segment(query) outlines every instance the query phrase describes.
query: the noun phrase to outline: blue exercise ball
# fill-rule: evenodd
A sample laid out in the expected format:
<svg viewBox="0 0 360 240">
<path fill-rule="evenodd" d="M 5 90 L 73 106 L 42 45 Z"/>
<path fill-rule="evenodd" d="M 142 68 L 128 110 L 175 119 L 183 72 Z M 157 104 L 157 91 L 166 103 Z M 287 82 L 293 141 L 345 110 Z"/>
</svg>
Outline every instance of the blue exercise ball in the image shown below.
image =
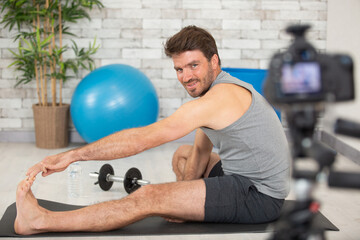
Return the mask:
<svg viewBox="0 0 360 240">
<path fill-rule="evenodd" d="M 125 129 L 145 126 L 155 122 L 158 116 L 159 108 L 158 98 L 154 87 L 149 79 L 142 72 L 135 68 L 124 64 L 113 64 L 98 68 L 87 75 L 77 86 L 72 97 L 70 109 L 72 120 L 77 131 L 84 140 L 89 143 L 116 132 Z"/>
</svg>

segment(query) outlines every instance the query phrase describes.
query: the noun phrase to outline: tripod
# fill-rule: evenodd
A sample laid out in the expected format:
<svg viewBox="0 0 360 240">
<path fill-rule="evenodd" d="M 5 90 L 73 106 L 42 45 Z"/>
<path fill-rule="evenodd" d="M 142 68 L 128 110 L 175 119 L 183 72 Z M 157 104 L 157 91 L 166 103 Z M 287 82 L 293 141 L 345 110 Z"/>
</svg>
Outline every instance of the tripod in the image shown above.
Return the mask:
<svg viewBox="0 0 360 240">
<path fill-rule="evenodd" d="M 325 240 L 324 229 L 319 228 L 315 225 L 314 218 L 319 210 L 320 206 L 319 202 L 313 197 L 313 190 L 317 182 L 317 175 L 327 169 L 328 175 L 328 185 L 332 187 L 353 188 L 360 188 L 360 174 L 356 173 L 338 172 L 332 170 L 332 166 L 335 161 L 337 153 L 317 140 L 313 139 L 317 118 L 321 105 L 309 105 L 304 108 L 304 104 L 300 107 L 293 106 L 285 111 L 289 126 L 289 129 L 292 140 L 292 147 L 293 163 L 292 161 L 293 172 L 292 176 L 295 182 L 295 204 L 289 209 L 285 209 L 284 213 L 280 218 L 275 227 L 275 232 L 270 239 L 275 240 L 283 240 L 287 239 L 302 240 Z M 360 132 L 360 124 L 342 120 L 338 120 L 335 126 L 335 132 L 343 134 L 351 133 L 351 136 L 360 137 L 360 135 L 354 135 Z M 297 161 L 306 159 L 317 162 L 317 169 L 313 170 L 300 170 L 297 166 Z"/>
</svg>

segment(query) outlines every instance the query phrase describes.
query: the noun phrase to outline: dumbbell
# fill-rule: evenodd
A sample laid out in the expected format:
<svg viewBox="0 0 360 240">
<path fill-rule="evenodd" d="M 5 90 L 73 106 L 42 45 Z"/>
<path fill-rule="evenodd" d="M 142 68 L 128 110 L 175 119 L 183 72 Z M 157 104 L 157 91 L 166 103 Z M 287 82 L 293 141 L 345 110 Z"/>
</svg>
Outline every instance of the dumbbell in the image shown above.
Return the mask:
<svg viewBox="0 0 360 240">
<path fill-rule="evenodd" d="M 89 176 L 93 178 L 97 178 L 99 180 L 93 184 L 98 184 L 102 190 L 107 191 L 111 188 L 114 182 L 118 182 L 123 183 L 126 192 L 129 194 L 133 192 L 139 188 L 144 185 L 150 184 L 150 182 L 146 180 L 142 180 L 142 175 L 139 169 L 135 168 L 130 168 L 126 173 L 124 178 L 117 176 L 114 175 L 114 171 L 113 167 L 109 164 L 104 164 L 100 169 L 99 173 L 95 172 L 89 173 Z"/>
</svg>

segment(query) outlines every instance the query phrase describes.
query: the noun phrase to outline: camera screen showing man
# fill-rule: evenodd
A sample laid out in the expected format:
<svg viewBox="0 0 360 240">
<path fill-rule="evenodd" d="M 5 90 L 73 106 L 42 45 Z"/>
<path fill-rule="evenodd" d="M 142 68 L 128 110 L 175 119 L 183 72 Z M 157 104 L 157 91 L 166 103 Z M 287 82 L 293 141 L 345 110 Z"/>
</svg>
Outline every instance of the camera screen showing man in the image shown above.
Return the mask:
<svg viewBox="0 0 360 240">
<path fill-rule="evenodd" d="M 301 62 L 293 65 L 285 64 L 282 68 L 281 89 L 284 94 L 306 94 L 317 93 L 321 91 L 321 86 L 320 67 L 318 63 L 310 62 Z"/>
<path fill-rule="evenodd" d="M 291 25 L 286 29 L 287 33 L 293 35 L 294 39 L 292 43 L 286 51 L 274 54 L 270 62 L 267 77 L 264 87 L 264 92 L 267 99 L 271 104 L 279 108 L 293 104 L 312 103 L 323 103 L 331 99 L 336 102 L 354 100 L 354 73 L 353 61 L 350 55 L 342 54 L 327 54 L 319 53 L 310 42 L 305 39 L 305 33 L 310 27 L 310 25 Z"/>
</svg>

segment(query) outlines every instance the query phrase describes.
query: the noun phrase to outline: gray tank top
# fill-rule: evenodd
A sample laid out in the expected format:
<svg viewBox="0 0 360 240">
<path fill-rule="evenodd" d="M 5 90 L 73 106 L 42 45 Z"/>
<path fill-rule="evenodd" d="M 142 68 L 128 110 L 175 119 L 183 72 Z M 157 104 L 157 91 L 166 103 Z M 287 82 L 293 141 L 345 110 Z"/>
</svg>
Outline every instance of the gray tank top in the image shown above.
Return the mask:
<svg viewBox="0 0 360 240">
<path fill-rule="evenodd" d="M 282 126 L 274 110 L 263 97 L 254 89 L 252 85 L 233 77 L 226 72 L 222 71 L 217 77 L 211 86 L 222 83 L 236 84 L 249 90 L 252 95 L 252 102 L 248 110 L 236 121 L 230 125 L 220 130 L 215 130 L 204 127 L 201 128 L 209 138 L 215 147 L 219 149 L 219 155 L 221 159 L 224 172 L 226 175 L 237 174 L 246 177 L 253 182 L 258 191 L 275 198 L 282 199 L 286 198 L 289 192 L 290 176 L 290 155 L 287 140 Z"/>
</svg>

